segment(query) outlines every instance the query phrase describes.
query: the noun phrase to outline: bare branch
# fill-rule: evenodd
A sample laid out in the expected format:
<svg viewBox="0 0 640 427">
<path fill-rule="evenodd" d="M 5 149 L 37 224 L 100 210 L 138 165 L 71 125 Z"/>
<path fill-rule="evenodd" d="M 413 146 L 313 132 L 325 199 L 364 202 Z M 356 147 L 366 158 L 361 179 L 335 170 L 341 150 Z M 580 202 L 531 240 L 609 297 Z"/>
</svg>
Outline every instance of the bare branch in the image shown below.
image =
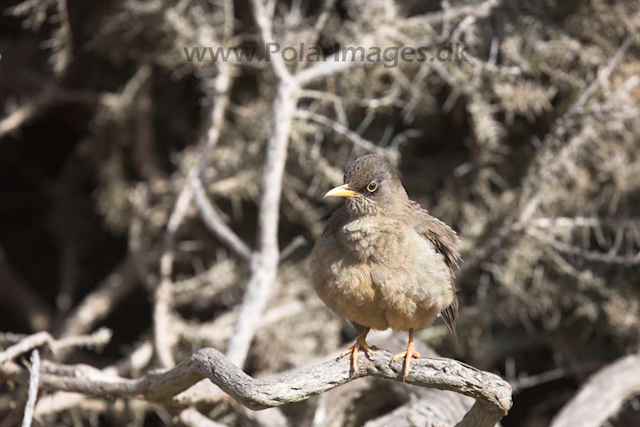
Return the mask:
<svg viewBox="0 0 640 427">
<path fill-rule="evenodd" d="M 154 317 L 154 344 L 161 366 L 168 367 L 175 365 L 172 350 L 176 338 L 171 315 L 172 291 L 172 278 L 173 270 L 175 233 L 183 221 L 191 202 L 193 192 L 191 185 L 185 184 L 182 189 L 175 204 L 164 233 L 162 254 L 160 258 L 160 267 L 161 279 L 155 294 Z"/>
<path fill-rule="evenodd" d="M 191 181 L 195 201 L 205 225 L 236 254 L 245 260 L 250 260 L 252 252 L 248 245 L 228 226 L 215 210 L 209 201 L 201 181 L 199 177 L 194 175 Z"/>
<path fill-rule="evenodd" d="M 272 23 L 263 3 L 263 0 L 252 0 L 253 16 L 259 28 L 262 41 L 267 49 L 267 45 L 275 43 L 275 40 L 272 31 Z M 293 84 L 293 78 L 286 65 L 283 58 L 279 55 L 272 55 L 270 58 L 271 67 L 280 81 L 287 81 L 289 84 Z"/>
<path fill-rule="evenodd" d="M 173 288 L 174 298 L 173 302 L 177 306 L 196 303 L 200 306 L 211 303 L 211 299 L 220 293 L 237 283 L 238 274 L 238 263 L 234 260 L 229 258 L 217 259 L 217 262 L 205 271 L 201 272 L 194 276 L 175 282 Z"/>
<path fill-rule="evenodd" d="M 35 405 L 37 398 L 39 383 L 40 367 L 41 367 L 39 351 L 37 349 L 32 351 L 31 361 L 31 365 L 29 368 L 29 378 L 28 397 L 23 416 L 22 427 L 30 427 L 32 422 Z"/>
<path fill-rule="evenodd" d="M 19 131 L 21 127 L 28 123 L 42 114 L 49 108 L 59 103 L 72 102 L 90 106 L 96 103 L 98 99 L 96 96 L 78 91 L 71 91 L 49 84 L 44 87 L 34 98 L 27 101 L 15 109 L 4 117 L 0 118 L 0 139 Z"/>
<path fill-rule="evenodd" d="M 300 248 L 307 245 L 308 241 L 303 236 L 299 235 L 294 238 L 281 252 L 280 262 L 285 260 L 294 253 Z"/>
<path fill-rule="evenodd" d="M 195 409 L 191 408 L 183 410 L 179 415 L 178 418 L 180 422 L 189 427 L 223 427 L 224 425 L 214 421 L 210 419 Z"/>
<path fill-rule="evenodd" d="M 549 218 L 543 217 L 534 219 L 531 223 L 531 226 L 543 229 L 558 229 L 567 228 L 571 229 L 581 227 L 591 228 L 605 226 L 627 228 L 626 227 L 640 227 L 640 218 L 632 217 L 624 219 L 601 217 L 563 217 Z"/>
<path fill-rule="evenodd" d="M 346 138 L 356 146 L 368 152 L 378 154 L 392 160 L 394 163 L 397 162 L 398 154 L 397 150 L 388 149 L 378 146 L 362 137 L 358 134 L 336 121 L 322 115 L 308 111 L 300 110 L 295 112 L 295 119 L 309 120 L 328 127 Z"/>
<path fill-rule="evenodd" d="M 14 341 L 20 339 L 17 343 L 11 346 L 4 351 L 0 353 L 0 364 L 6 362 L 34 349 L 47 345 L 54 354 L 64 349 L 74 347 L 94 348 L 99 349 L 105 346 L 110 341 L 112 333 L 109 329 L 103 328 L 88 336 L 74 336 L 56 340 L 46 331 L 39 332 L 30 336 L 25 337 L 12 334 L 4 334 L 0 335 L 0 342 L 5 341 Z"/>
<path fill-rule="evenodd" d="M 594 374 L 581 388 L 578 392 L 562 409 L 552 422 L 551 427 L 569 427 L 573 426 L 590 427 L 600 427 L 611 417 L 617 413 L 628 398 L 636 394 L 640 387 L 640 354 L 633 354 L 617 360 Z"/>
<path fill-rule="evenodd" d="M 221 62 L 214 84 L 215 89 L 218 96 L 211 113 L 211 121 L 204 144 L 200 150 L 201 160 L 190 172 L 177 199 L 165 231 L 161 261 L 161 280 L 155 295 L 154 324 L 154 339 L 159 358 L 163 366 L 170 367 L 175 364 L 172 353 L 172 348 L 177 338 L 171 322 L 172 279 L 174 258 L 173 249 L 176 232 L 182 222 L 191 203 L 194 191 L 194 179 L 198 182 L 201 175 L 208 165 L 212 151 L 219 141 L 229 100 L 229 91 L 231 83 L 231 69 L 229 65 Z M 207 203 L 201 198 L 199 206 L 208 207 Z"/>
<path fill-rule="evenodd" d="M 259 208 L 258 241 L 258 253 L 254 254 L 251 264 L 251 274 L 243 301 L 240 307 L 234 334 L 230 340 L 227 355 L 235 363 L 241 366 L 244 362 L 254 335 L 276 279 L 277 268 L 279 260 L 278 229 L 281 193 L 290 132 L 297 101 L 297 86 L 281 80 L 274 105 L 273 132 L 267 146 L 267 153 L 263 171 L 262 192 Z"/>
<path fill-rule="evenodd" d="M 265 379 L 254 379 L 243 372 L 215 349 L 207 348 L 198 351 L 172 369 L 161 373 L 152 373 L 136 379 L 127 379 L 114 376 L 105 377 L 100 371 L 85 366 L 81 368 L 47 363 L 43 368 L 41 378 L 42 387 L 51 390 L 63 390 L 106 397 L 143 398 L 150 401 L 165 402 L 204 378 L 208 378 L 232 397 L 250 409 L 258 410 L 301 401 L 344 384 L 355 379 L 369 376 L 402 381 L 402 363 L 391 364 L 393 353 L 378 349 L 374 361 L 360 354 L 358 374 L 350 374 L 350 361 L 346 359 L 332 360 L 319 365 Z M 455 360 L 440 358 L 420 358 L 413 362 L 411 370 L 406 380 L 408 384 L 457 392 L 475 398 L 476 403 L 458 426 L 493 427 L 511 408 L 511 386 L 496 375 L 478 370 Z M 0 376 L 23 383 L 29 378 L 23 370 L 15 366 L 1 366 Z"/>
<path fill-rule="evenodd" d="M 298 97 L 298 85 L 289 72 L 281 57 L 275 55 L 271 62 L 274 72 L 279 80 L 278 88 L 273 107 L 272 132 L 266 148 L 266 156 L 263 173 L 261 197 L 259 207 L 258 232 L 258 252 L 254 253 L 251 263 L 251 273 L 242 303 L 239 309 L 234 334 L 229 343 L 227 354 L 231 361 L 241 366 L 243 365 L 272 289 L 275 283 L 279 258 L 278 229 L 281 192 L 291 128 Z M 271 23 L 261 0 L 252 0 L 254 18 L 259 25 L 262 39 L 265 44 L 272 42 Z"/>
<path fill-rule="evenodd" d="M 45 90 L 35 99 L 21 106 L 0 120 L 0 138 L 17 131 L 22 126 L 37 116 L 52 103 L 52 95 L 49 91 Z"/>
<path fill-rule="evenodd" d="M 101 282 L 93 292 L 88 295 L 72 310 L 64 321 L 57 335 L 63 338 L 83 334 L 90 330 L 99 322 L 105 318 L 114 309 L 116 305 L 130 294 L 138 285 L 138 276 L 134 261 L 132 257 L 128 257 L 108 276 Z"/>
<path fill-rule="evenodd" d="M 586 89 L 582 93 L 575 104 L 572 105 L 568 112 L 569 115 L 573 115 L 578 110 L 585 106 L 590 98 L 596 91 L 601 86 L 604 84 L 610 75 L 624 57 L 627 51 L 631 45 L 636 35 L 634 34 L 629 34 L 624 40 L 615 54 L 610 60 L 605 67 L 604 67 L 599 71 L 597 76 Z"/>
<path fill-rule="evenodd" d="M 223 346 L 228 339 L 233 336 L 233 318 L 236 313 L 232 313 L 222 315 L 212 322 L 194 324 L 190 322 L 184 322 L 180 327 L 180 331 L 182 335 L 192 342 L 204 342 L 208 345 L 219 346 Z M 300 301 L 295 301 L 270 308 L 265 312 L 260 320 L 258 330 L 272 325 L 282 320 L 299 314 L 304 310 L 309 310 L 311 306 Z"/>
<path fill-rule="evenodd" d="M 146 368 L 151 361 L 153 354 L 153 344 L 148 340 L 140 345 L 127 356 L 113 365 L 102 370 L 103 373 L 109 375 L 126 375 L 137 376 L 139 372 Z M 75 407 L 81 402 L 87 400 L 87 396 L 82 394 L 63 391 L 60 391 L 41 397 L 38 402 L 35 409 L 35 417 L 41 417 L 45 415 L 58 413 Z"/>
<path fill-rule="evenodd" d="M 295 77 L 298 83 L 302 86 L 312 83 L 323 78 L 331 76 L 346 71 L 355 66 L 363 64 L 365 62 L 354 60 L 356 56 L 354 52 L 350 57 L 341 58 L 337 59 L 333 56 L 328 59 L 313 66 L 305 69 L 298 72 Z M 363 39 L 361 44 L 358 45 L 367 48 L 372 44 L 374 40 L 373 36 L 369 35 Z"/>
<path fill-rule="evenodd" d="M 624 255 L 617 254 L 615 251 L 603 253 L 592 251 L 565 243 L 554 238 L 546 233 L 533 229 L 529 229 L 526 233 L 541 242 L 549 245 L 559 252 L 570 254 L 583 258 L 590 261 L 615 264 L 619 264 L 628 266 L 640 264 L 640 251 L 634 254 Z"/>
<path fill-rule="evenodd" d="M 314 30 L 310 38 L 310 46 L 316 43 L 326 24 L 330 17 L 330 15 L 335 4 L 336 0 L 325 0 L 323 3 L 322 10 L 314 26 Z"/>
<path fill-rule="evenodd" d="M 547 134 L 535 159 L 532 163 L 522 181 L 519 200 L 515 201 L 513 207 L 502 221 L 502 225 L 483 242 L 474 248 L 473 257 L 467 257 L 459 272 L 458 277 L 461 281 L 470 274 L 491 254 L 516 232 L 524 230 L 533 219 L 542 201 L 542 188 L 560 171 L 568 160 L 574 157 L 580 147 L 590 140 L 591 128 L 587 126 L 581 133 L 575 136 L 566 144 L 559 149 L 557 144 L 552 143 L 565 131 L 566 122 L 577 110 L 581 109 L 591 96 L 600 86 L 620 62 L 621 56 L 629 47 L 635 35 L 629 35 L 607 65 L 581 94 L 571 107 L 560 117 L 556 121 L 552 128 Z"/>
</svg>

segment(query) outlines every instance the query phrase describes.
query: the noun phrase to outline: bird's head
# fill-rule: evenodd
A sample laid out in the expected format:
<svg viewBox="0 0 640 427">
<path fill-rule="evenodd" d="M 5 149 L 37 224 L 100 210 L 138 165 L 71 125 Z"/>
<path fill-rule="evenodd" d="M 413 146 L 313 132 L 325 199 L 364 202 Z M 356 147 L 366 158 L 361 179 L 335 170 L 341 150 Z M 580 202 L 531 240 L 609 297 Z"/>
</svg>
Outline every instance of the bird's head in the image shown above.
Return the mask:
<svg viewBox="0 0 640 427">
<path fill-rule="evenodd" d="M 387 160 L 378 155 L 370 154 L 358 158 L 351 162 L 344 171 L 344 185 L 336 187 L 326 193 L 325 197 L 346 197 L 346 207 L 352 215 L 375 215 L 383 211 L 390 211 L 402 206 L 407 197 L 406 192 L 392 167 Z"/>
</svg>

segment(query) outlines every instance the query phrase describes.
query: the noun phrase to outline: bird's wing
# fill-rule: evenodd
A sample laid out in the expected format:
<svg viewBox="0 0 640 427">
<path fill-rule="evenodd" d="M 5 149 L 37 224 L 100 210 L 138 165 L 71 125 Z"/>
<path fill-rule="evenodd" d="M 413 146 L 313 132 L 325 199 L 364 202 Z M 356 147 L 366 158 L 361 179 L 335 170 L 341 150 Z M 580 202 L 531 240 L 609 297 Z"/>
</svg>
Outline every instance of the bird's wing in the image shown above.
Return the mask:
<svg viewBox="0 0 640 427">
<path fill-rule="evenodd" d="M 335 211 L 332 216 L 328 220 L 322 235 L 324 237 L 330 237 L 336 231 L 342 227 L 348 222 L 349 218 L 349 214 L 345 206 L 343 206 Z"/>
<path fill-rule="evenodd" d="M 443 222 L 432 216 L 416 202 L 410 201 L 409 211 L 415 215 L 412 222 L 416 231 L 431 242 L 437 251 L 443 255 L 446 264 L 450 271 L 451 283 L 454 293 L 453 301 L 449 306 L 442 311 L 441 315 L 453 337 L 457 339 L 455 327 L 456 321 L 458 314 L 458 300 L 455 293 L 454 276 L 454 268 L 457 268 L 461 259 L 460 254 L 460 240 L 455 231 Z"/>
</svg>

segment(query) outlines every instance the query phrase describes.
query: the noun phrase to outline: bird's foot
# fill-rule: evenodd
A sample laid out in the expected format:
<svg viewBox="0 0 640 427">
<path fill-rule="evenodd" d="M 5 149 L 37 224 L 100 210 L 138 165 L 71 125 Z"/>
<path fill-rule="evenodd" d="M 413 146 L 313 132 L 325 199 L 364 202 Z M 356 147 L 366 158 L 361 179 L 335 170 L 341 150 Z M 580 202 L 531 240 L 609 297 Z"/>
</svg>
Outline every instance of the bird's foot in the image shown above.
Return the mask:
<svg viewBox="0 0 640 427">
<path fill-rule="evenodd" d="M 421 357 L 418 351 L 416 351 L 412 340 L 408 345 L 406 350 L 402 352 L 397 354 L 392 358 L 391 363 L 392 363 L 401 358 L 404 358 L 405 363 L 404 366 L 404 371 L 402 379 L 403 382 L 406 381 L 410 368 L 410 363 L 412 358 L 419 358 Z"/>
<path fill-rule="evenodd" d="M 339 360 L 348 355 L 351 354 L 352 360 L 352 364 L 353 374 L 357 373 L 358 365 L 357 359 L 359 350 L 362 349 L 371 357 L 374 358 L 374 354 L 371 348 L 367 344 L 365 339 L 366 333 L 360 336 L 359 336 L 356 342 L 353 346 L 346 350 L 341 353 L 337 360 Z"/>
</svg>

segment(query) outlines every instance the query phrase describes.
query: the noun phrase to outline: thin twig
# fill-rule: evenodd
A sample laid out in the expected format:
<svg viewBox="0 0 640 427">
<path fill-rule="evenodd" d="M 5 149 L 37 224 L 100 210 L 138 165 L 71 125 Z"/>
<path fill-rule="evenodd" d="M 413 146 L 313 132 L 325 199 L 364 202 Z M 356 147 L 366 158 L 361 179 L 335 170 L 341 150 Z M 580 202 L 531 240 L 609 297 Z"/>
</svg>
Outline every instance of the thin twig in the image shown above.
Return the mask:
<svg viewBox="0 0 640 427">
<path fill-rule="evenodd" d="M 267 49 L 267 46 L 276 43 L 272 31 L 272 23 L 269 15 L 266 10 L 262 0 L 253 0 L 251 1 L 253 12 L 253 16 L 259 28 L 262 41 Z M 274 72 L 280 81 L 287 81 L 292 84 L 293 78 L 286 65 L 282 56 L 276 54 L 269 56 L 271 67 Z"/>
<path fill-rule="evenodd" d="M 169 219 L 163 238 L 163 248 L 160 260 L 160 267 L 161 279 L 154 296 L 154 345 L 160 362 L 163 367 L 173 367 L 175 363 L 172 353 L 176 335 L 173 326 L 171 313 L 172 291 L 172 276 L 173 272 L 175 235 L 187 212 L 192 198 L 192 187 L 186 183 L 182 188 Z"/>
<path fill-rule="evenodd" d="M 577 256 L 589 261 L 630 266 L 640 264 L 640 252 L 624 255 L 620 255 L 614 250 L 613 252 L 603 253 L 592 251 L 563 242 L 541 231 L 533 229 L 529 229 L 525 232 L 539 241 L 552 247 L 559 252 Z"/>
<path fill-rule="evenodd" d="M 23 416 L 22 427 L 30 427 L 32 422 L 38 391 L 40 379 L 40 357 L 39 352 L 36 348 L 32 353 L 31 358 L 31 365 L 29 368 L 29 378 L 28 397 Z"/>
<path fill-rule="evenodd" d="M 201 179 L 195 175 L 192 178 L 191 183 L 196 204 L 199 209 L 202 220 L 205 224 L 214 234 L 218 238 L 229 247 L 232 251 L 245 260 L 250 260 L 252 252 L 248 245 L 228 226 L 212 206 L 203 187 Z"/>
<path fill-rule="evenodd" d="M 6 334 L 0 334 L 0 342 L 5 341 L 13 341 L 18 337 L 19 341 L 12 345 L 4 351 L 0 353 L 0 364 L 4 363 L 32 350 L 44 346 L 48 346 L 51 351 L 55 354 L 65 349 L 78 347 L 100 349 L 107 345 L 111 341 L 112 332 L 106 328 L 102 328 L 88 336 L 73 336 L 55 340 L 48 332 L 44 331 L 28 336 L 24 337 L 19 336 L 15 338 L 15 334 L 7 334 L 9 337 L 1 337 Z"/>
<path fill-rule="evenodd" d="M 622 219 L 610 217 L 583 217 L 578 216 L 574 217 L 557 217 L 553 218 L 543 217 L 534 219 L 530 225 L 537 228 L 554 230 L 559 229 L 572 229 L 581 227 L 588 228 L 598 228 L 603 226 L 624 228 L 629 227 L 640 227 L 640 218 L 636 217 L 622 218 Z"/>
<path fill-rule="evenodd" d="M 98 323 L 109 315 L 110 312 L 138 286 L 139 281 L 134 259 L 132 257 L 128 257 L 116 267 L 114 271 L 110 274 L 97 286 L 95 290 L 85 297 L 67 316 L 56 335 L 62 338 L 84 334 L 89 331 Z"/>
<path fill-rule="evenodd" d="M 88 106 L 92 106 L 96 104 L 98 97 L 91 94 L 80 92 L 66 90 L 50 84 L 48 84 L 40 91 L 36 97 L 27 101 L 0 119 L 0 139 L 17 132 L 25 125 L 45 112 L 49 108 L 58 104 L 67 102 L 83 104 Z"/>
<path fill-rule="evenodd" d="M 351 57 L 347 58 L 346 56 L 342 59 L 332 56 L 326 60 L 324 60 L 313 66 L 300 71 L 295 75 L 296 79 L 301 86 L 307 85 L 321 79 L 344 72 L 358 65 L 364 64 L 364 61 L 356 61 L 355 58 L 356 54 L 351 52 L 346 53 L 351 53 Z M 369 35 L 364 38 L 358 46 L 363 46 L 366 50 L 374 41 L 374 37 Z"/>
<path fill-rule="evenodd" d="M 375 153 L 391 160 L 397 163 L 398 153 L 396 150 L 387 149 L 374 144 L 373 142 L 369 141 L 340 123 L 320 114 L 302 110 L 297 110 L 294 118 L 299 119 L 312 121 L 330 128 L 350 141 L 355 146 L 371 153 Z"/>
<path fill-rule="evenodd" d="M 596 79 L 591 82 L 587 89 L 582 92 L 576 103 L 571 106 L 567 113 L 569 115 L 573 115 L 578 110 L 584 106 L 595 92 L 608 78 L 620 62 L 631 45 L 636 34 L 629 34 L 624 40 L 613 57 L 609 61 L 606 66 L 599 71 Z"/>
<path fill-rule="evenodd" d="M 153 356 L 153 346 L 150 341 L 146 341 L 135 348 L 131 353 L 115 364 L 102 370 L 105 375 L 125 375 L 136 376 L 149 365 Z M 43 396 L 38 402 L 35 409 L 35 416 L 38 418 L 50 414 L 56 414 L 75 407 L 88 398 L 82 394 L 63 391 L 59 391 L 54 393 Z"/>
<path fill-rule="evenodd" d="M 210 419 L 195 409 L 193 408 L 189 408 L 180 412 L 178 416 L 178 420 L 185 425 L 189 427 L 224 427 L 224 425 L 220 423 L 214 421 Z"/>
</svg>

